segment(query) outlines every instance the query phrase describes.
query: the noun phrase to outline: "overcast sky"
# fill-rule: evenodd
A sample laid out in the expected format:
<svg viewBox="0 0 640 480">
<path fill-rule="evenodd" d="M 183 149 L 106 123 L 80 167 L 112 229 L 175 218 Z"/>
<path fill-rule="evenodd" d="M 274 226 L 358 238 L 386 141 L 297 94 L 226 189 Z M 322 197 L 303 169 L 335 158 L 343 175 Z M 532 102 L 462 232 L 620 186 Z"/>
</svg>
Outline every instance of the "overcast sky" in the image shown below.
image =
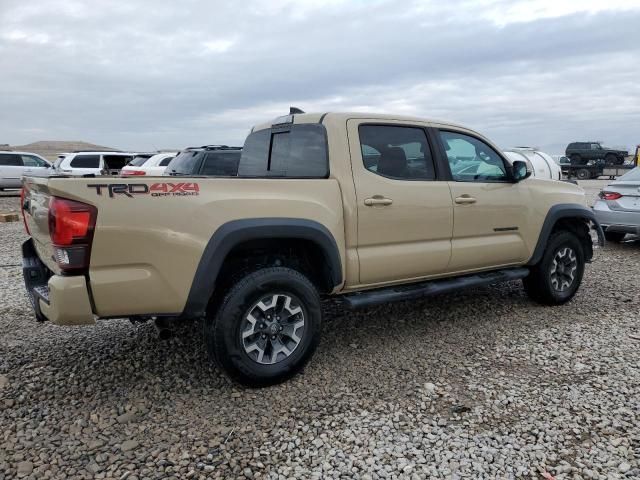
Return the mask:
<svg viewBox="0 0 640 480">
<path fill-rule="evenodd" d="M 241 144 L 252 124 L 286 113 L 291 104 L 310 112 L 349 110 L 400 113 L 459 122 L 481 131 L 501 146 L 536 145 L 559 151 L 571 140 L 602 140 L 611 145 L 631 146 L 640 143 L 640 0 L 295 0 L 243 1 L 182 0 L 178 2 L 119 0 L 0 0 L 0 143 L 22 144 L 38 140 L 83 140 L 115 147 L 141 150 L 213 143 Z"/>
</svg>

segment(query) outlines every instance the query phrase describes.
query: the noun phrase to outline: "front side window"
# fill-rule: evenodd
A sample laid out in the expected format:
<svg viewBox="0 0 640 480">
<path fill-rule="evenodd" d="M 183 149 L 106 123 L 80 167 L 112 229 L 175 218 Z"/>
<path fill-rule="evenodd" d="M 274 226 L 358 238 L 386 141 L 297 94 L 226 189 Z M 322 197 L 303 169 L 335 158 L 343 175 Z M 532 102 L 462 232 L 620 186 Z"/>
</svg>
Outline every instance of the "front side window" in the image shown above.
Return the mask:
<svg viewBox="0 0 640 480">
<path fill-rule="evenodd" d="M 43 160 L 37 157 L 30 155 L 21 155 L 24 166 L 29 167 L 44 167 L 49 166 Z"/>
<path fill-rule="evenodd" d="M 439 131 L 440 140 L 445 151 L 454 181 L 479 182 L 496 182 L 505 181 L 509 179 L 503 159 L 495 150 L 484 142 L 474 137 L 457 132 L 445 131 Z"/>
<path fill-rule="evenodd" d="M 167 157 L 160 161 L 159 166 L 168 166 L 171 161 L 172 160 L 176 157 L 172 156 L 169 156 L 171 157 Z"/>
<path fill-rule="evenodd" d="M 70 161 L 70 166 L 73 168 L 91 168 L 96 169 L 100 168 L 100 155 L 77 155 Z"/>
<path fill-rule="evenodd" d="M 365 168 L 374 173 L 388 178 L 404 180 L 435 180 L 435 174 L 434 163 L 425 132 L 422 128 L 398 126 L 374 125 L 360 125 L 359 130 L 362 156 Z"/>
<path fill-rule="evenodd" d="M 600 149 L 600 145 L 598 144 L 591 144 L 591 149 L 594 150 L 598 150 Z"/>
<path fill-rule="evenodd" d="M 315 178 L 326 178 L 329 172 L 326 133 L 324 126 L 319 124 L 300 124 L 261 130 L 251 133 L 247 138 L 243 148 L 237 176 L 248 177 Z"/>
<path fill-rule="evenodd" d="M 200 174 L 202 175 L 215 176 L 237 176 L 238 172 L 238 166 L 241 155 L 241 150 L 236 151 L 230 151 L 224 152 L 220 151 L 207 153 L 206 157 L 202 166 Z"/>
</svg>

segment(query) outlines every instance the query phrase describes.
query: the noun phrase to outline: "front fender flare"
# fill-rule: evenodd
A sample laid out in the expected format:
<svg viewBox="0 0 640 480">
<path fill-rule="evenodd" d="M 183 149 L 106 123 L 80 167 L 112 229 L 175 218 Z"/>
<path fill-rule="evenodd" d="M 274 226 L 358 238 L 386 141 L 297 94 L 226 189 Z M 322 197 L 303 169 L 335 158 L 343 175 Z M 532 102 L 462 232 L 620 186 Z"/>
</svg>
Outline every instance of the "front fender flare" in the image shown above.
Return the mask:
<svg viewBox="0 0 640 480">
<path fill-rule="evenodd" d="M 596 232 L 598 237 L 598 244 L 603 247 L 605 243 L 603 230 L 596 218 L 594 213 L 591 209 L 579 204 L 559 204 L 551 207 L 545 219 L 533 254 L 527 265 L 534 265 L 540 262 L 543 256 L 549 238 L 554 227 L 559 220 L 567 218 L 577 218 L 588 221 Z"/>
</svg>

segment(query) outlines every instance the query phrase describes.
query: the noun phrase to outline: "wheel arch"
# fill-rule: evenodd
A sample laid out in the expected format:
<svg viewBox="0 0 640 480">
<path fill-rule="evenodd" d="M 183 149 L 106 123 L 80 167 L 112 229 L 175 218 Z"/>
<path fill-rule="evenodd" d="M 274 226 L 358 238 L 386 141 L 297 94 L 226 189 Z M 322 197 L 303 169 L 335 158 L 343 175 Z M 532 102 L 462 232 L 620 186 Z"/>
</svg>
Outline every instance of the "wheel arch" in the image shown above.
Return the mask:
<svg viewBox="0 0 640 480">
<path fill-rule="evenodd" d="M 298 241 L 312 245 L 321 253 L 324 264 L 323 278 L 330 290 L 340 285 L 343 281 L 341 260 L 337 242 L 329 230 L 323 225 L 313 220 L 293 218 L 251 218 L 227 222 L 215 231 L 205 248 L 195 273 L 182 316 L 192 318 L 205 315 L 208 304 L 213 295 L 223 267 L 227 259 L 236 247 L 253 242 L 257 243 L 279 241 Z"/>
<path fill-rule="evenodd" d="M 559 204 L 551 207 L 544 221 L 534 252 L 527 265 L 534 265 L 540 262 L 543 256 L 548 241 L 553 232 L 562 229 L 573 231 L 579 236 L 584 243 L 584 247 L 588 247 L 585 251 L 585 257 L 587 261 L 591 260 L 593 254 L 591 238 L 588 234 L 592 227 L 596 232 L 598 237 L 598 243 L 603 246 L 605 242 L 604 237 L 604 233 L 592 210 L 584 206 L 577 204 Z M 587 236 L 581 235 L 580 230 L 581 226 L 587 226 Z"/>
</svg>

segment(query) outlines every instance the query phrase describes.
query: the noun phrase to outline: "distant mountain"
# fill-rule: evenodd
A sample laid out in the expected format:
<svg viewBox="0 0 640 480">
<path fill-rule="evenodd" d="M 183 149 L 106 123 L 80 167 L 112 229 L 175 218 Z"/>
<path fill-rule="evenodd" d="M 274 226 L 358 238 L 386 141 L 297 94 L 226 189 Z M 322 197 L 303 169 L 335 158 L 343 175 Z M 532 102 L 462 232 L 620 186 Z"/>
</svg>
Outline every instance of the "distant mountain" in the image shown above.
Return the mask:
<svg viewBox="0 0 640 480">
<path fill-rule="evenodd" d="M 119 150 L 115 148 L 102 146 L 82 141 L 38 141 L 27 145 L 9 146 L 8 149 L 16 151 L 24 151 L 38 154 L 52 161 L 56 160 L 58 153 L 71 152 L 78 150 L 109 151 L 115 151 Z"/>
</svg>

